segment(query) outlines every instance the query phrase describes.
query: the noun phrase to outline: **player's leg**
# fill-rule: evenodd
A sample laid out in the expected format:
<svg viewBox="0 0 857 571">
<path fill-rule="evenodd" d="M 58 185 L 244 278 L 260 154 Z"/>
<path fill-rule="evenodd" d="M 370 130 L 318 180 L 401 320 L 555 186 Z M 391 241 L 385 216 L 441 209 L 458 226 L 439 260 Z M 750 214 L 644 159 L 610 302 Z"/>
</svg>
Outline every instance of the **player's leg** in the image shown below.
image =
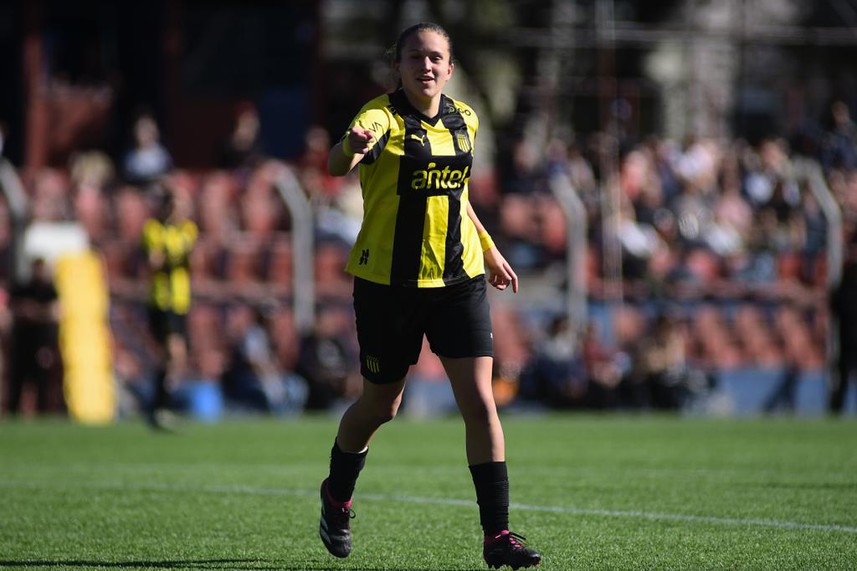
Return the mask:
<svg viewBox="0 0 857 571">
<path fill-rule="evenodd" d="M 377 384 L 364 379 L 362 394 L 346 411 L 342 417 L 336 438 L 336 442 L 343 451 L 352 453 L 361 451 L 368 447 L 369 442 L 374 434 L 381 425 L 394 419 L 401 404 L 404 386 L 404 379 L 388 384 Z"/>
<path fill-rule="evenodd" d="M 330 471 L 327 481 L 327 487 L 332 498 L 340 503 L 350 502 L 360 472 L 364 464 L 370 441 L 380 426 L 394 418 L 401 403 L 404 386 L 404 379 L 388 384 L 377 384 L 364 379 L 362 394 L 346 411 L 341 419 L 339 429 L 331 453 Z"/>
<path fill-rule="evenodd" d="M 457 404 L 465 424 L 466 452 L 479 506 L 480 522 L 484 535 L 483 557 L 490 566 L 497 567 L 508 564 L 515 568 L 536 566 L 541 560 L 540 554 L 526 547 L 525 540 L 509 531 L 509 484 L 505 458 L 504 436 L 493 393 L 493 339 L 485 280 L 478 278 L 466 283 L 448 287 L 439 296 L 426 333 L 432 348 L 440 357 L 451 383 Z"/>
<path fill-rule="evenodd" d="M 350 526 L 352 498 L 357 479 L 365 463 L 369 443 L 379 427 L 394 418 L 401 402 L 404 385 L 404 380 L 388 384 L 377 384 L 364 379 L 362 394 L 348 409 L 342 417 L 337 437 L 331 450 L 329 476 L 322 482 L 320 491 L 322 503 L 319 534 L 327 550 L 336 557 L 347 557 L 351 550 L 351 535 Z"/>
<path fill-rule="evenodd" d="M 528 547 L 523 537 L 509 531 L 509 483 L 505 455 L 504 437 L 491 387 L 493 358 L 483 356 L 473 358 L 441 359 L 450 379 L 458 406 L 464 420 L 466 433 L 467 458 L 476 493 L 480 516 L 480 523 L 484 533 L 483 556 L 489 566 L 498 568 L 508 564 L 514 568 L 535 566 L 540 563 L 541 555 Z"/>
<path fill-rule="evenodd" d="M 465 425 L 466 452 L 468 462 L 471 466 L 492 462 L 505 462 L 505 447 L 503 431 L 494 400 L 492 386 L 493 358 L 488 356 L 457 358 L 440 357 L 449 378 L 457 404 Z"/>
<path fill-rule="evenodd" d="M 322 512 L 319 534 L 330 553 L 338 557 L 347 557 L 351 550 L 351 535 L 350 531 L 351 501 L 357 479 L 365 463 L 369 443 L 379 427 L 395 417 L 401 403 L 405 383 L 404 379 L 410 365 L 418 359 L 423 336 L 413 304 L 399 289 L 358 280 L 354 283 L 354 303 L 362 374 L 364 379 L 362 393 L 343 415 L 336 438 L 331 451 L 329 476 L 321 484 Z"/>
</svg>

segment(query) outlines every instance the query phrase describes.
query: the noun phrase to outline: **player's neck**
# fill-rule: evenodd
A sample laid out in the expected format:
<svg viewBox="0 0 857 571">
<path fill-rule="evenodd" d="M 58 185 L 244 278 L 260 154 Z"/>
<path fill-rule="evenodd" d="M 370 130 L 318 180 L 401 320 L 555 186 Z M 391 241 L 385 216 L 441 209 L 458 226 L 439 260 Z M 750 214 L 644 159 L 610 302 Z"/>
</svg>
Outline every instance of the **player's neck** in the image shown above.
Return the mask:
<svg viewBox="0 0 857 571">
<path fill-rule="evenodd" d="M 430 118 L 434 117 L 438 114 L 440 107 L 441 94 L 440 93 L 430 98 L 414 97 L 405 90 L 405 94 L 409 102 L 417 111 Z"/>
</svg>

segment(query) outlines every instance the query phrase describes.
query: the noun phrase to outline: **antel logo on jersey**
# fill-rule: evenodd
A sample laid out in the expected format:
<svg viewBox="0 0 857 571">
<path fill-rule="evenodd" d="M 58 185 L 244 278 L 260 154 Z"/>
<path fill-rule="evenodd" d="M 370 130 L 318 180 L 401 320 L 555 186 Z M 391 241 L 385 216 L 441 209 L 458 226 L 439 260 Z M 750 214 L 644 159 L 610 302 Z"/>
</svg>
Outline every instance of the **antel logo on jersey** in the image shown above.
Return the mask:
<svg viewBox="0 0 857 571">
<path fill-rule="evenodd" d="M 436 169 L 437 163 L 432 162 L 427 165 L 427 169 L 414 171 L 412 177 L 411 188 L 415 190 L 436 189 L 452 190 L 460 188 L 465 184 L 469 177 L 470 166 L 466 166 L 463 170 L 455 169 L 450 169 L 449 165 L 441 169 Z"/>
</svg>

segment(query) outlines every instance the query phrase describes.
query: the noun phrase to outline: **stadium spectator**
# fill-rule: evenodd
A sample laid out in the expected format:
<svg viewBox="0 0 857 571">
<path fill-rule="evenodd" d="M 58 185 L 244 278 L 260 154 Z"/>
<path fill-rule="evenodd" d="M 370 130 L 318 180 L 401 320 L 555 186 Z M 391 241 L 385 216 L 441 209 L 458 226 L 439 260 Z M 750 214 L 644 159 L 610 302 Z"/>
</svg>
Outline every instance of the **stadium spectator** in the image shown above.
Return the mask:
<svg viewBox="0 0 857 571">
<path fill-rule="evenodd" d="M 188 340 L 187 317 L 191 304 L 190 254 L 196 242 L 198 231 L 196 224 L 189 218 L 190 208 L 189 197 L 164 184 L 159 184 L 154 191 L 153 198 L 156 204 L 155 216 L 146 221 L 143 229 L 142 244 L 148 264 L 149 291 L 147 301 L 150 331 L 157 348 L 158 363 L 156 367 L 154 383 L 154 394 L 147 413 L 147 420 L 155 428 L 170 428 L 173 421 L 171 410 L 173 406 L 171 394 L 188 367 Z"/>
<path fill-rule="evenodd" d="M 132 145 L 125 153 L 122 160 L 122 174 L 128 183 L 143 186 L 153 183 L 171 171 L 173 167 L 173 160 L 171 155 L 161 142 L 160 130 L 155 118 L 149 111 L 142 111 L 135 120 L 132 129 Z"/>
<path fill-rule="evenodd" d="M 320 534 L 327 549 L 335 556 L 347 557 L 351 550 L 351 498 L 375 430 L 395 416 L 401 402 L 407 371 L 418 360 L 424 333 L 445 367 L 466 427 L 466 449 L 484 533 L 483 557 L 490 566 L 532 567 L 542 558 L 509 529 L 509 498 L 503 434 L 492 390 L 492 341 L 486 282 L 500 290 L 518 288 L 517 276 L 495 246 L 468 202 L 467 183 L 472 168 L 473 140 L 479 123 L 471 107 L 445 96 L 442 91 L 453 71 L 452 46 L 447 32 L 437 24 L 421 23 L 403 30 L 395 45 L 393 66 L 400 82 L 396 90 L 367 102 L 355 118 L 344 137 L 331 149 L 328 167 L 333 176 L 343 176 L 359 164 L 366 209 L 364 222 L 346 267 L 354 276 L 354 299 L 364 391 L 344 414 L 331 452 L 330 473 L 321 485 L 322 507 Z"/>
<path fill-rule="evenodd" d="M 787 357 L 780 376 L 774 388 L 765 399 L 763 405 L 764 412 L 769 413 L 781 412 L 792 413 L 796 410 L 797 392 L 798 385 L 800 378 L 800 369 L 796 361 Z"/>
<path fill-rule="evenodd" d="M 12 319 L 9 382 L 7 400 L 9 413 L 16 414 L 22 412 L 22 398 L 26 388 L 31 385 L 35 390 L 35 411 L 40 414 L 63 409 L 55 401 L 60 399 L 56 395 L 61 393 L 54 381 L 61 366 L 61 357 L 58 344 L 58 324 L 60 309 L 58 294 L 50 275 L 47 263 L 43 258 L 35 258 L 30 265 L 30 275 L 27 281 L 13 286 L 8 297 Z"/>
<path fill-rule="evenodd" d="M 684 402 L 688 377 L 688 366 L 686 350 L 686 340 L 675 317 L 662 313 L 656 317 L 651 333 L 641 340 L 637 356 L 638 370 L 648 390 L 648 404 L 657 410 L 678 410 Z"/>
<path fill-rule="evenodd" d="M 92 151 L 77 154 L 73 157 L 70 167 L 70 173 L 72 189 L 72 201 L 76 220 L 80 222 L 85 229 L 88 236 L 94 245 L 99 246 L 109 239 L 109 217 L 107 195 L 114 176 L 114 167 L 112 162 L 106 154 L 99 151 Z"/>
<path fill-rule="evenodd" d="M 823 138 L 820 160 L 826 171 L 837 170 L 849 171 L 857 168 L 857 126 L 852 119 L 849 107 L 843 100 L 836 99 L 832 102 L 829 108 L 828 129 Z"/>
<path fill-rule="evenodd" d="M 857 225 L 853 219 L 846 227 L 844 261 L 841 278 L 831 293 L 830 306 L 836 330 L 837 350 L 834 359 L 829 399 L 829 411 L 834 414 L 841 414 L 844 409 L 849 386 L 852 382 L 857 383 L 857 321 Z"/>
<path fill-rule="evenodd" d="M 239 304 L 231 310 L 227 325 L 232 341 L 229 361 L 222 378 L 224 394 L 230 406 L 244 411 L 259 412 L 279 416 L 293 416 L 303 411 L 307 398 L 306 381 L 297 375 L 283 370 L 277 360 L 271 340 L 268 318 L 268 309 L 247 304 Z"/>
<path fill-rule="evenodd" d="M 46 222 L 66 222 L 74 218 L 72 205 L 70 199 L 69 177 L 64 170 L 48 167 L 38 168 L 33 177 L 31 191 L 31 203 L 30 212 L 32 220 Z"/>
<path fill-rule="evenodd" d="M 557 315 L 550 319 L 545 337 L 539 341 L 533 354 L 521 373 L 518 398 L 528 401 L 536 402 L 551 408 L 568 408 L 582 406 L 587 388 L 585 362 L 577 348 L 574 334 L 566 315 Z"/>
<path fill-rule="evenodd" d="M 357 359 L 344 326 L 345 318 L 342 311 L 335 306 L 321 304 L 318 309 L 313 329 L 301 338 L 299 355 L 294 371 L 308 382 L 308 397 L 306 405 L 308 410 L 330 410 L 340 403 L 355 396 L 359 389 L 359 374 L 352 365 Z"/>
<path fill-rule="evenodd" d="M 262 144 L 260 119 L 255 105 L 249 102 L 244 102 L 238 106 L 233 129 L 228 138 L 223 143 L 218 166 L 222 169 L 244 173 L 251 171 L 267 158 Z"/>
<path fill-rule="evenodd" d="M 589 408 L 597 410 L 612 409 L 622 406 L 621 391 L 622 383 L 630 367 L 630 359 L 626 353 L 610 345 L 604 341 L 596 323 L 592 321 L 584 328 L 580 343 L 580 350 L 586 375 L 586 390 L 585 405 Z"/>
</svg>

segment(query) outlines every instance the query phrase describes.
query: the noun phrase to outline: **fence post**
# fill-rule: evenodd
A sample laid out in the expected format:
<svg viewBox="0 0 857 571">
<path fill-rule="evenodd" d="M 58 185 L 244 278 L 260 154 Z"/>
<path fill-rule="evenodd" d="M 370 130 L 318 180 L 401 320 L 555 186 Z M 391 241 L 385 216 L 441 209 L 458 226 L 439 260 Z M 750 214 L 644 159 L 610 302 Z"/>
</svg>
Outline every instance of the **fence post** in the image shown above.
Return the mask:
<svg viewBox="0 0 857 571">
<path fill-rule="evenodd" d="M 292 225 L 293 284 L 293 312 L 295 325 L 299 333 L 304 334 L 311 330 L 314 325 L 315 317 L 314 258 L 314 218 L 310 202 L 295 175 L 289 167 L 284 167 L 276 180 L 275 185 L 290 214 Z"/>
<path fill-rule="evenodd" d="M 549 184 L 552 192 L 557 199 L 565 215 L 567 231 L 566 236 L 567 243 L 566 254 L 566 301 L 565 306 L 569 323 L 575 333 L 575 344 L 578 340 L 586 325 L 587 315 L 586 253 L 587 237 L 587 224 L 585 207 L 566 174 L 556 174 L 550 178 Z"/>
</svg>

